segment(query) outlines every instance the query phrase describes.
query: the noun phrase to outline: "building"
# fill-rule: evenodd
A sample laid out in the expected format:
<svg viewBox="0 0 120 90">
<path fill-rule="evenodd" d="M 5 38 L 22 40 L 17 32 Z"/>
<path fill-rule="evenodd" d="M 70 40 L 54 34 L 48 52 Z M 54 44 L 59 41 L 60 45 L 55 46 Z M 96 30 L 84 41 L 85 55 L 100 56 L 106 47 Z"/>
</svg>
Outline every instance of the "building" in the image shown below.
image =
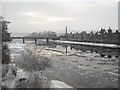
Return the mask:
<svg viewBox="0 0 120 90">
<path fill-rule="evenodd" d="M 120 44 L 120 37 L 119 39 L 120 35 L 120 33 L 117 29 L 116 32 L 113 32 L 111 28 L 109 27 L 110 28 L 106 31 L 105 29 L 101 28 L 100 31 L 98 31 L 94 33 L 93 32 L 92 30 L 90 33 L 86 33 L 86 31 L 82 31 L 81 33 L 75 32 L 77 33 L 71 33 L 73 32 L 67 33 L 67 38 L 65 34 L 65 36 L 61 36 L 61 40 L 64 40 L 77 41 L 91 42 L 100 43 L 105 43 L 116 44 Z"/>
</svg>

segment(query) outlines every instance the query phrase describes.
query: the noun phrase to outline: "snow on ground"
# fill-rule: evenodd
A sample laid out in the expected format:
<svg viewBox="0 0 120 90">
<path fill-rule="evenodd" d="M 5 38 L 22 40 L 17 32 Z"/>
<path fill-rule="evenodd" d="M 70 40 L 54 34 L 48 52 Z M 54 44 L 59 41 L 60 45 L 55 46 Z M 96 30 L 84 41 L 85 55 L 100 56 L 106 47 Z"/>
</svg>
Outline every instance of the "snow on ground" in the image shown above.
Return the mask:
<svg viewBox="0 0 120 90">
<path fill-rule="evenodd" d="M 51 83 L 51 88 L 74 88 L 61 81 L 56 80 L 52 80 Z"/>
<path fill-rule="evenodd" d="M 16 66 L 14 62 L 15 60 L 16 62 L 15 58 L 16 60 L 16 57 L 19 57 L 17 56 L 22 54 L 20 52 L 24 50 L 25 46 L 25 44 L 16 43 L 13 43 L 9 44 L 9 47 L 11 51 L 11 61 L 12 61 L 9 65 L 9 67 L 11 67 L 9 70 L 9 72 L 5 78 L 7 79 L 1 83 L 4 83 L 2 84 L 8 87 L 9 88 L 15 88 L 16 86 L 14 85 L 19 84 L 17 85 L 21 84 L 17 81 L 20 79 L 24 79 L 22 78 L 30 79 L 28 78 L 30 75 L 30 73 L 24 71 Z M 74 88 L 61 81 L 55 80 L 53 80 L 49 83 L 51 83 L 50 86 L 50 88 Z M 12 70 L 11 72 L 12 68 L 17 68 L 17 75 L 16 78 L 13 74 L 12 76 Z M 51 53 L 49 54 L 53 54 L 51 50 L 48 54 Z M 39 51 L 42 49 L 37 49 Z M 45 51 L 44 54 L 46 53 Z"/>
<path fill-rule="evenodd" d="M 11 49 L 15 48 L 14 49 L 16 48 L 19 49 L 23 49 L 24 45 L 25 44 L 15 43 L 11 43 L 13 44 L 9 44 L 9 48 Z"/>
<path fill-rule="evenodd" d="M 13 74 L 13 70 L 16 70 L 17 68 L 15 63 L 13 62 L 15 62 L 15 58 L 19 55 L 20 55 L 20 53 L 23 49 L 24 51 L 24 44 L 16 43 L 9 43 L 8 46 L 10 50 L 11 54 L 10 53 L 11 59 L 10 63 L 5 66 L 6 65 L 2 65 L 3 70 L 4 72 L 4 68 L 5 70 L 7 66 L 8 68 L 8 72 L 6 73 L 6 77 L 5 75 L 3 79 L 4 81 L 2 83 L 3 86 L 7 86 L 9 88 L 13 86 L 13 81 L 16 79 L 15 75 Z M 14 88 L 15 87 L 13 87 L 13 88 Z"/>
<path fill-rule="evenodd" d="M 35 54 L 40 55 L 38 56 L 43 56 L 49 58 L 53 57 L 55 55 L 63 55 L 65 52 L 62 50 L 50 48 L 45 47 L 41 46 L 38 46 L 38 47 L 34 45 L 27 45 L 25 48 L 30 50 L 31 51 Z"/>
<path fill-rule="evenodd" d="M 68 53 L 66 54 L 65 55 L 65 50 L 60 48 L 61 49 L 57 48 L 58 49 L 54 48 L 49 48 L 47 47 L 43 49 L 39 54 L 39 50 L 40 51 L 42 47 L 41 46 L 34 48 L 34 46 L 29 46 L 31 45 L 27 46 L 28 50 L 30 48 L 32 52 L 36 53 L 34 54 L 38 53 L 37 54 L 45 57 L 50 58 L 53 60 L 58 60 L 62 62 L 67 63 L 74 65 L 77 65 L 78 67 L 85 68 L 97 69 L 105 71 L 110 71 L 108 70 L 112 71 L 110 70 L 114 71 L 118 71 L 118 59 L 112 58 L 110 61 L 109 58 L 101 58 L 99 54 L 97 53 L 83 52 L 71 50 L 68 49 Z"/>
<path fill-rule="evenodd" d="M 63 41 L 57 40 L 53 42 L 61 43 L 72 44 L 79 44 L 77 45 L 81 44 L 79 45 L 84 45 L 97 46 L 109 47 L 116 48 L 120 48 L 120 45 L 112 44 L 108 44 L 98 43 L 94 43 L 82 42 L 77 42 L 67 41 Z"/>
<path fill-rule="evenodd" d="M 67 56 L 65 53 L 65 49 L 64 51 L 61 47 L 61 49 L 57 49 L 55 48 L 53 49 L 51 48 L 32 45 L 29 45 L 17 43 L 13 43 L 9 45 L 10 49 L 14 51 L 11 54 L 12 59 L 13 59 L 19 55 L 20 53 L 20 51 L 24 50 L 25 46 L 26 47 L 32 51 L 36 54 L 40 54 L 41 55 L 50 58 L 48 57 L 52 58 L 53 61 L 59 61 L 64 63 L 68 63 L 74 66 L 75 66 L 80 69 L 81 67 L 82 69 L 91 68 L 92 70 L 96 69 L 95 70 L 99 69 L 97 70 L 104 70 L 102 71 L 107 70 L 117 70 L 118 67 L 113 63 L 118 63 L 117 62 L 117 60 L 113 61 L 108 61 L 108 59 L 104 58 L 99 58 L 101 57 L 97 54 L 94 54 L 94 55 L 88 52 L 89 53 L 80 52 L 72 51 L 68 51 L 68 52 Z M 55 79 L 51 81 L 51 88 L 74 88 L 61 81 L 55 80 Z M 20 69 L 18 70 L 18 74 L 17 78 L 22 77 L 22 78 L 27 74 L 25 73 Z M 103 62 L 111 63 L 110 62 L 112 63 L 112 64 L 98 64 Z M 14 84 L 14 82 L 11 82 L 12 78 L 8 81 L 10 85 L 11 84 Z M 110 45 L 110 47 L 117 47 L 114 45 Z M 68 68 L 70 71 L 72 67 L 68 67 Z M 16 52 L 17 49 L 18 51 L 18 53 L 14 53 Z M 62 69 L 61 65 L 60 68 Z M 78 42 L 73 42 L 76 43 Z M 114 64 L 115 65 L 111 65 L 113 64 Z M 81 43 L 80 41 L 79 43 Z M 14 77 L 13 78 L 14 80 Z"/>
<path fill-rule="evenodd" d="M 60 80 L 74 87 L 79 87 L 81 86 L 76 86 L 76 84 L 67 83 L 70 81 L 66 81 L 69 80 L 73 81 L 79 85 L 81 85 L 81 83 L 88 83 L 88 80 L 91 84 L 91 87 L 103 87 L 109 85 L 113 82 L 116 83 L 113 85 L 112 86 L 116 85 L 115 87 L 117 87 L 117 84 L 116 84 L 118 79 L 117 78 L 117 73 L 113 75 L 113 74 L 107 72 L 111 71 L 114 72 L 118 72 L 118 59 L 113 58 L 112 57 L 110 61 L 108 57 L 101 58 L 99 54 L 94 52 L 95 53 L 90 53 L 89 51 L 85 52 L 79 51 L 70 50 L 68 47 L 68 51 L 67 55 L 65 52 L 65 48 L 57 47 L 59 48 L 51 48 L 45 47 L 40 53 L 40 55 L 51 58 L 52 59 L 53 67 L 53 71 L 49 73 L 47 73 L 48 77 L 50 76 L 51 78 L 53 75 L 53 80 Z M 39 50 L 43 47 L 42 46 L 38 46 L 35 50 L 34 47 L 29 47 L 28 45 L 28 48 L 31 48 L 31 52 L 32 51 L 39 54 Z M 59 79 L 55 78 L 57 75 Z M 59 82 L 57 85 L 59 85 L 58 87 L 60 88 Z M 85 82 L 80 82 L 82 81 L 87 81 Z M 108 74 L 109 76 L 105 75 Z M 65 82 L 66 77 L 67 79 Z M 106 81 L 104 80 L 105 78 L 106 80 Z M 92 82 L 92 83 L 90 82 L 91 80 Z M 49 74 L 51 73 L 52 75 Z M 75 75 L 74 77 L 72 76 Z M 110 83 L 105 83 L 108 82 Z M 95 84 L 98 83 L 97 85 Z M 55 77 L 54 75 L 55 73 Z M 61 79 L 62 78 L 64 79 Z M 98 80 L 100 81 L 97 81 Z"/>
</svg>

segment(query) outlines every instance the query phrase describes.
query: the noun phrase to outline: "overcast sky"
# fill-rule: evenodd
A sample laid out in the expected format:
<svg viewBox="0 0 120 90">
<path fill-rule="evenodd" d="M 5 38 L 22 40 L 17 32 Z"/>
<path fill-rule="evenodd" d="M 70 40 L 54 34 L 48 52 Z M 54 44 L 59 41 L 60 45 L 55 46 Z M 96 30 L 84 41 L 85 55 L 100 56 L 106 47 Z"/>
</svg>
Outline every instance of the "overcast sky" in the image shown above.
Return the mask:
<svg viewBox="0 0 120 90">
<path fill-rule="evenodd" d="M 83 30 L 88 32 L 92 30 L 97 31 L 102 27 L 106 29 L 108 29 L 109 25 L 112 29 L 117 29 L 118 27 L 118 0 L 60 0 L 50 0 L 49 2 L 46 0 L 44 2 L 41 0 L 39 2 L 36 0 L 30 2 L 31 0 L 28 2 L 17 2 L 20 0 L 16 0 L 16 2 L 13 0 L 10 0 L 14 2 L 8 2 L 8 0 L 4 0 L 6 1 L 2 2 L 2 14 L 5 18 L 5 19 L 10 21 L 11 23 L 9 26 L 12 34 L 19 33 L 26 33 L 44 31 L 55 31 L 58 33 L 64 33 L 65 31 L 65 26 L 68 26 L 68 32 L 79 32 L 83 31 Z"/>
</svg>

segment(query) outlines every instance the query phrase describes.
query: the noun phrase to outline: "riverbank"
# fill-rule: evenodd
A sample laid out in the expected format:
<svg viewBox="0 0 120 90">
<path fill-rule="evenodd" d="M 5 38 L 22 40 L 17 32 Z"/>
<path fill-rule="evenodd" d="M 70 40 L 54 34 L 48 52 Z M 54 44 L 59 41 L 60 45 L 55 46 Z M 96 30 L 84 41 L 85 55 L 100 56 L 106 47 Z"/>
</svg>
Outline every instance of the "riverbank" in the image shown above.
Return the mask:
<svg viewBox="0 0 120 90">
<path fill-rule="evenodd" d="M 83 87 L 92 88 L 112 88 L 117 88 L 118 86 L 118 59 L 114 58 L 113 57 L 110 61 L 108 58 L 101 58 L 99 54 L 95 53 L 86 52 L 70 51 L 66 54 L 65 50 L 60 47 L 58 48 L 60 49 L 53 48 L 49 48 L 46 46 L 42 46 L 28 45 L 27 48 L 28 48 L 37 55 L 43 56 L 48 58 L 52 59 L 52 62 L 53 68 L 49 69 L 44 72 L 44 76 L 45 74 L 47 78 L 48 77 L 54 79 L 61 80 L 66 83 L 73 87 L 78 88 L 85 88 Z"/>
<path fill-rule="evenodd" d="M 114 44 L 108 44 L 100 43 L 96 43 L 84 42 L 80 42 L 66 41 L 56 40 L 52 40 L 50 41 L 55 42 L 61 44 L 69 44 L 78 45 L 82 45 L 93 46 L 97 46 L 101 47 L 99 46 L 103 47 L 116 48 L 120 48 L 120 45 Z"/>
<path fill-rule="evenodd" d="M 36 67 L 36 63 L 35 65 L 30 65 L 34 63 L 34 62 L 40 64 L 38 60 L 34 58 L 33 60 L 33 57 L 35 55 L 31 54 L 34 55 L 32 56 L 30 56 L 30 52 L 29 54 L 27 50 L 26 52 L 26 49 L 27 45 L 18 43 L 12 43 L 10 44 L 9 45 L 9 46 L 11 54 L 11 58 L 10 65 L 9 63 L 6 67 L 4 64 L 3 69 L 4 70 L 6 69 L 4 68 L 9 68 L 8 71 L 8 72 L 4 78 L 3 77 L 2 86 L 5 88 L 74 88 L 70 86 L 61 81 L 57 80 L 53 80 L 49 79 L 41 73 L 44 70 L 41 70 L 41 68 Z M 25 58 L 27 59 L 24 59 L 25 55 L 27 55 L 29 56 Z M 47 63 L 42 63 L 42 67 L 45 64 Z M 40 60 L 41 58 L 42 57 L 37 58 Z M 23 55 L 24 53 L 24 57 Z M 29 58 L 29 62 L 28 60 Z M 22 64 L 22 68 L 21 66 Z"/>
<path fill-rule="evenodd" d="M 75 51 L 77 50 L 71 50 L 69 46 L 67 52 L 67 54 L 65 48 L 60 45 L 58 45 L 54 48 L 50 46 L 42 46 L 36 45 L 32 43 L 23 44 L 17 43 L 11 43 L 9 47 L 10 47 L 11 55 L 11 61 L 8 67 L 10 68 L 9 71 L 9 72 L 3 82 L 3 85 L 5 85 L 9 88 L 13 88 L 17 86 L 21 86 L 20 82 L 24 82 L 23 86 L 28 85 L 24 84 L 29 82 L 32 83 L 35 79 L 34 75 L 38 77 L 36 78 L 42 78 L 43 81 L 42 82 L 46 81 L 48 86 L 51 88 L 55 87 L 56 89 L 56 85 L 59 88 L 72 88 L 70 87 L 77 88 L 117 88 L 118 86 L 118 62 L 119 58 L 114 58 L 114 57 L 109 60 L 109 58 L 105 57 L 101 58 L 100 55 L 100 54 L 94 52 L 92 53 L 88 52 L 90 51 L 85 52 L 79 51 L 81 50 Z M 31 65 L 32 64 L 36 63 L 41 59 L 42 56 L 43 62 L 45 58 L 51 61 L 51 63 L 52 67 L 45 70 L 39 71 L 34 71 L 34 66 L 39 66 L 39 64 Z M 31 58 L 31 55 L 33 55 L 39 57 L 34 60 L 28 60 L 28 62 L 23 60 L 21 56 L 26 50 L 31 52 L 32 54 L 28 54 L 26 55 L 30 55 L 28 58 Z M 25 64 L 28 65 L 27 70 Z M 19 65 L 25 65 L 21 67 Z M 42 85 L 45 86 L 46 86 L 46 84 Z M 40 86 L 39 84 L 36 85 Z M 17 72 L 17 73 L 15 72 L 16 70 Z M 31 68 L 30 70 L 28 69 Z M 33 71 L 35 72 L 30 72 Z"/>
</svg>

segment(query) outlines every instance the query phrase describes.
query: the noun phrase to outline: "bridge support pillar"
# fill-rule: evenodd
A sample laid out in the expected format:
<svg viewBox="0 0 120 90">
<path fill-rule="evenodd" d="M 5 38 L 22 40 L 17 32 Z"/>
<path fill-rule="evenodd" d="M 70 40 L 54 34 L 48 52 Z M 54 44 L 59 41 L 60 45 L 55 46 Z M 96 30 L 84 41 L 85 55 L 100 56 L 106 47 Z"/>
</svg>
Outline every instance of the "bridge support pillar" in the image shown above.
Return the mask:
<svg viewBox="0 0 120 90">
<path fill-rule="evenodd" d="M 25 44 L 25 38 L 23 38 L 23 44 Z"/>
</svg>

